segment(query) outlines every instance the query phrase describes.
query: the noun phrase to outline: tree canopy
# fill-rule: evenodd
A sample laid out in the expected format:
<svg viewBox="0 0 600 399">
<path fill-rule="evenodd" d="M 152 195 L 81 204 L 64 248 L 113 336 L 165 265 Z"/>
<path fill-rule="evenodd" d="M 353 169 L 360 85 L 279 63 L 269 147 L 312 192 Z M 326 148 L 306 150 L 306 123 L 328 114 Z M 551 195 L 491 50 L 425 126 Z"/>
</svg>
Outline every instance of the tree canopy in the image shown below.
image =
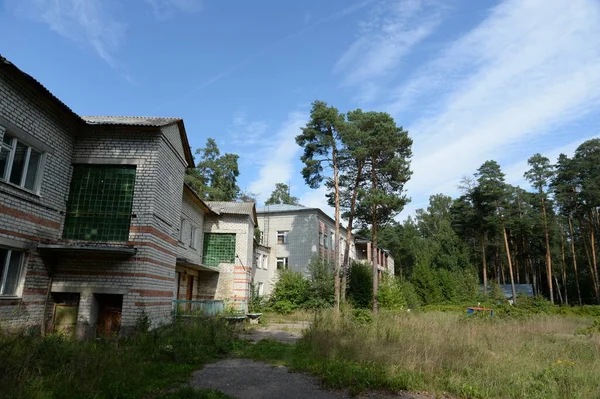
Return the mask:
<svg viewBox="0 0 600 399">
<path fill-rule="evenodd" d="M 213 138 L 208 138 L 205 147 L 197 149 L 195 153 L 200 159 L 195 167 L 186 171 L 185 182 L 193 188 L 202 199 L 216 201 L 233 201 L 239 198 L 241 193 L 237 183 L 237 179 L 240 173 L 238 167 L 238 163 L 239 155 L 229 153 L 221 154 L 216 142 Z"/>
<path fill-rule="evenodd" d="M 299 199 L 291 194 L 289 185 L 282 183 L 276 183 L 275 189 L 265 203 L 265 205 L 283 204 L 292 205 L 299 205 Z"/>
</svg>

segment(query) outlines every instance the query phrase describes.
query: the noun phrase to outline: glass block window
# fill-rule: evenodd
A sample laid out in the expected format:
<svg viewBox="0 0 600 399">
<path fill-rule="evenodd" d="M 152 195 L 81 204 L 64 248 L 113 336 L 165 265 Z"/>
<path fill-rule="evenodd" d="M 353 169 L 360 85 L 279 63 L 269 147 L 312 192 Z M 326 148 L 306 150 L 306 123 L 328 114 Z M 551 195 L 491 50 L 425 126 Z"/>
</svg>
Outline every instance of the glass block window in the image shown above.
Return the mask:
<svg viewBox="0 0 600 399">
<path fill-rule="evenodd" d="M 222 263 L 235 263 L 236 234 L 212 233 L 204 233 L 203 256 L 203 263 L 207 266 L 215 267 Z"/>
<path fill-rule="evenodd" d="M 129 235 L 136 170 L 135 166 L 75 165 L 67 205 L 67 211 L 63 235 L 64 239 L 99 241 L 127 241 Z"/>
</svg>

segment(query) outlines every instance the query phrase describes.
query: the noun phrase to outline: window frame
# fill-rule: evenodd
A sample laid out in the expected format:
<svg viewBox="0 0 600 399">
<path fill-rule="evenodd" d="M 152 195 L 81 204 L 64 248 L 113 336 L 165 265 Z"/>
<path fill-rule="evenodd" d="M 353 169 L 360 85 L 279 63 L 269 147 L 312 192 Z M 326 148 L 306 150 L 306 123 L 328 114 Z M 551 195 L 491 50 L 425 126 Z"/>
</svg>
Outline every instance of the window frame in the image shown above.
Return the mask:
<svg viewBox="0 0 600 399">
<path fill-rule="evenodd" d="M 10 132 L 2 126 L 0 126 L 0 135 L 2 136 L 2 140 L 0 143 L 0 149 L 8 150 L 8 155 L 4 175 L 0 176 L 0 181 L 26 191 L 39 195 L 46 158 L 46 152 L 35 147 L 22 140 Z M 10 181 L 10 176 L 12 173 L 14 165 L 14 160 L 18 142 L 27 148 L 23 166 L 22 175 L 18 184 Z M 38 152 L 40 156 L 35 174 L 33 188 L 29 188 L 25 187 L 28 172 L 30 167 L 29 163 L 32 151 Z M 8 135 L 11 140 L 10 144 L 5 143 L 4 138 Z"/>
<path fill-rule="evenodd" d="M 327 249 L 328 247 L 329 249 L 328 244 L 329 244 L 328 240 L 328 236 L 327 232 L 323 232 L 323 247 Z"/>
<path fill-rule="evenodd" d="M 287 270 L 289 267 L 289 258 L 287 257 L 278 257 L 277 260 L 277 270 Z M 281 268 L 280 269 L 279 265 L 281 261 L 283 267 Z"/>
<path fill-rule="evenodd" d="M 268 270 L 268 259 L 267 255 L 262 254 L 261 259 L 262 269 L 267 270 Z"/>
<path fill-rule="evenodd" d="M 22 296 L 22 276 L 24 268 L 25 260 L 25 251 L 18 249 L 3 247 L 1 248 L 7 251 L 7 253 L 3 261 L 2 275 L 0 275 L 0 298 L 17 298 Z M 4 290 L 12 256 L 14 252 L 18 252 L 21 258 L 18 265 L 17 280 L 16 288 L 14 293 L 8 294 L 4 294 L 2 293 Z"/>
<path fill-rule="evenodd" d="M 288 235 L 289 231 L 277 231 L 277 244 L 282 245 L 288 244 Z M 280 242 L 280 238 L 282 238 L 282 242 Z"/>
<path fill-rule="evenodd" d="M 191 225 L 190 234 L 190 242 L 189 247 L 194 250 L 197 249 L 197 244 L 198 236 L 197 231 L 198 233 L 198 227 Z"/>
</svg>

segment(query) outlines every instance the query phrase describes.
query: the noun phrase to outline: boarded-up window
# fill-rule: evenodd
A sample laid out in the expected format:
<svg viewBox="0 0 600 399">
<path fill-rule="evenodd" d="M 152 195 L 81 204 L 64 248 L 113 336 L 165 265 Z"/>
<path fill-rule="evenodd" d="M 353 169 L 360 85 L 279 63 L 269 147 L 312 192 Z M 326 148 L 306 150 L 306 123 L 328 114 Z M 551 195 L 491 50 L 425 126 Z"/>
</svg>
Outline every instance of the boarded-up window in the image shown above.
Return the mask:
<svg viewBox="0 0 600 399">
<path fill-rule="evenodd" d="M 203 254 L 203 265 L 215 267 L 222 263 L 235 263 L 236 234 L 214 233 L 205 233 L 204 237 Z"/>
</svg>

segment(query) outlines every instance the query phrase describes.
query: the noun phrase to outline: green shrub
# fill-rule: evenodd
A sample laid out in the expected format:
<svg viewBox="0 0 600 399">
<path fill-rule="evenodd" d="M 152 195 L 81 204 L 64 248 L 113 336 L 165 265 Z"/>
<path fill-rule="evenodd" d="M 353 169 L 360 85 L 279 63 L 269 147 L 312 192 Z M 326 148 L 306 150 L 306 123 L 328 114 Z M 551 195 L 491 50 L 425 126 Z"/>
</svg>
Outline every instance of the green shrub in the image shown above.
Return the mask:
<svg viewBox="0 0 600 399">
<path fill-rule="evenodd" d="M 302 273 L 289 270 L 282 270 L 278 272 L 278 279 L 274 287 L 270 300 L 271 306 L 276 312 L 283 313 L 289 313 L 297 309 L 307 301 L 308 297 L 308 290 L 309 286 L 308 281 L 303 275 Z"/>
<path fill-rule="evenodd" d="M 353 320 L 358 322 L 367 324 L 372 322 L 373 320 L 372 312 L 370 310 L 364 309 L 358 308 L 360 309 L 353 309 L 352 313 L 353 319 Z"/>
<path fill-rule="evenodd" d="M 253 313 L 263 312 L 266 306 L 266 302 L 263 296 L 259 295 L 259 291 L 257 285 L 256 287 L 254 283 L 250 283 L 250 296 L 248 304 L 248 310 Z"/>
<path fill-rule="evenodd" d="M 443 302 L 444 298 L 437 272 L 424 263 L 418 263 L 415 268 L 412 275 L 411 280 L 415 290 L 420 299 L 420 302 L 426 305 L 429 304 L 435 304 Z"/>
<path fill-rule="evenodd" d="M 379 304 L 382 309 L 397 310 L 405 308 L 407 305 L 399 280 L 386 273 L 380 282 L 378 298 L 379 300 Z"/>
<path fill-rule="evenodd" d="M 347 293 L 347 297 L 352 305 L 357 308 L 370 308 L 371 306 L 373 289 L 372 270 L 371 266 L 360 262 L 352 262 L 349 274 L 349 283 Z"/>
<path fill-rule="evenodd" d="M 399 283 L 402 292 L 406 301 L 407 307 L 410 309 L 416 309 L 421 306 L 421 302 L 419 297 L 415 290 L 413 285 L 408 281 L 404 280 Z"/>
<path fill-rule="evenodd" d="M 304 308 L 311 309 L 318 309 L 330 307 L 334 304 L 334 267 L 333 262 L 316 257 L 311 260 L 308 266 L 309 275 L 308 280 L 308 299 L 303 305 Z"/>
</svg>

